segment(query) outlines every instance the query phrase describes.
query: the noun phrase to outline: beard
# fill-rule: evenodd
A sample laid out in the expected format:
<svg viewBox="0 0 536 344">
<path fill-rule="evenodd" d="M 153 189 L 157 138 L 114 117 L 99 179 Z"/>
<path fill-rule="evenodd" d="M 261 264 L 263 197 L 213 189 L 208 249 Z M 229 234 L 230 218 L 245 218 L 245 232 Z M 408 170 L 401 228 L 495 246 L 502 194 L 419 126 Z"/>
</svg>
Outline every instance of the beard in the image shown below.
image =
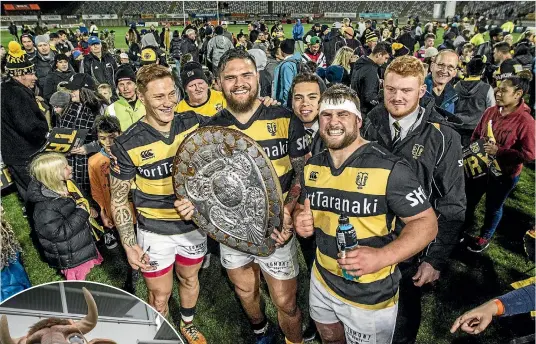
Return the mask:
<svg viewBox="0 0 536 344">
<path fill-rule="evenodd" d="M 258 84 L 255 84 L 253 88 L 247 87 L 243 87 L 249 92 L 249 96 L 245 100 L 239 101 L 235 100 L 232 92 L 236 90 L 236 89 L 229 91 L 224 91 L 224 97 L 227 103 L 227 108 L 233 112 L 242 113 L 250 111 L 254 106 L 256 100 L 258 96 Z"/>
<path fill-rule="evenodd" d="M 419 105 L 419 99 L 417 99 L 414 104 L 413 104 L 406 109 L 397 109 L 396 106 L 389 102 L 386 103 L 386 108 L 390 114 L 394 117 L 398 118 L 402 118 L 414 112 Z"/>
<path fill-rule="evenodd" d="M 345 131 L 344 136 L 342 140 L 338 142 L 334 142 L 329 140 L 330 137 L 328 133 L 329 128 L 326 130 L 320 133 L 321 138 L 329 149 L 334 150 L 340 150 L 345 148 L 351 145 L 358 137 L 357 124 L 353 131 L 349 132 L 343 129 Z"/>
</svg>

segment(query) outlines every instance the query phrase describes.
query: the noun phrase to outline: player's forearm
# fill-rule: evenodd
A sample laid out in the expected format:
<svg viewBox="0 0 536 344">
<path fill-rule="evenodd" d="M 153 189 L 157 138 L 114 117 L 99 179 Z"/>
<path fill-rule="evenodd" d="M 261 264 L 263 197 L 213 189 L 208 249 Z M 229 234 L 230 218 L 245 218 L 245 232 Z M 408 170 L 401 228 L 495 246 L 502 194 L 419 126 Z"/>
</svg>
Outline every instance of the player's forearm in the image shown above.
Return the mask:
<svg viewBox="0 0 536 344">
<path fill-rule="evenodd" d="M 291 158 L 291 162 L 293 169 L 294 175 L 292 181 L 291 187 L 287 195 L 286 199 L 284 203 L 285 206 L 289 206 L 291 211 L 293 210 L 300 196 L 302 188 L 301 181 L 301 177 L 303 173 L 305 162 L 305 157 L 300 157 L 298 158 Z"/>
<path fill-rule="evenodd" d="M 130 191 L 130 181 L 124 181 L 110 176 L 111 196 L 111 206 L 112 214 L 116 228 L 118 231 L 123 245 L 127 247 L 131 247 L 137 244 L 133 222 L 134 215 L 128 202 L 128 195 Z"/>
<path fill-rule="evenodd" d="M 426 215 L 414 220 L 407 222 L 400 235 L 397 239 L 380 249 L 382 252 L 382 256 L 385 261 L 384 266 L 392 265 L 408 259 L 421 251 L 436 237 L 438 229 L 437 219 L 432 209 L 426 210 Z"/>
</svg>

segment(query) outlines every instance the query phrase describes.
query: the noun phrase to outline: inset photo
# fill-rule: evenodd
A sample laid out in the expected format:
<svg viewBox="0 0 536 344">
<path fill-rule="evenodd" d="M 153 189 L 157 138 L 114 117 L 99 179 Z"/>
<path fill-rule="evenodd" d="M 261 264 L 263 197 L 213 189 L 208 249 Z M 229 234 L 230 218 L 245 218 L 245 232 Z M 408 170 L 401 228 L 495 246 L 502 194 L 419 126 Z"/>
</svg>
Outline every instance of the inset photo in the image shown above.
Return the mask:
<svg viewBox="0 0 536 344">
<path fill-rule="evenodd" d="M 32 343 L 67 344 L 185 344 L 170 324 L 150 306 L 138 298 L 117 288 L 98 283 L 72 281 L 65 281 L 40 285 L 17 294 L 0 304 L 0 344 L 28 344 Z"/>
</svg>

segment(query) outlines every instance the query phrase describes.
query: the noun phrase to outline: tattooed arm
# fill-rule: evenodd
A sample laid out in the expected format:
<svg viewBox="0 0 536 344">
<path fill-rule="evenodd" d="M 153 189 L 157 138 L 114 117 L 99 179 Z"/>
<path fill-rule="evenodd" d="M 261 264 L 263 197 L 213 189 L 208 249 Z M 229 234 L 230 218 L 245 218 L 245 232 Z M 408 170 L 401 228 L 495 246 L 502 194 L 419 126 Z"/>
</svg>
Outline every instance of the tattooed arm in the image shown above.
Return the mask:
<svg viewBox="0 0 536 344">
<path fill-rule="evenodd" d="M 306 156 L 301 156 L 303 157 L 298 157 L 290 159 L 294 174 L 291 186 L 284 203 L 285 207 L 288 207 L 291 212 L 295 208 L 296 203 L 300 196 L 302 187 L 301 182 L 302 178 L 301 177 L 303 173 L 306 160 Z"/>
<path fill-rule="evenodd" d="M 149 270 L 154 269 L 145 262 L 149 261 L 147 255 L 145 255 L 143 263 L 140 258 L 143 256 L 143 252 L 141 248 L 137 243 L 133 221 L 134 215 L 128 201 L 128 197 L 130 190 L 132 180 L 121 180 L 110 175 L 111 199 L 111 207 L 112 215 L 123 245 L 127 254 L 128 261 L 132 268 L 136 270 L 140 268 L 143 270 Z"/>
<path fill-rule="evenodd" d="M 281 230 L 274 229 L 272 237 L 276 242 L 276 246 L 284 245 L 292 236 L 293 230 L 292 231 L 293 226 L 292 213 L 300 196 L 302 187 L 301 182 L 306 158 L 305 156 L 290 158 L 294 174 L 291 187 L 284 202 L 284 215 L 283 224 Z"/>
</svg>

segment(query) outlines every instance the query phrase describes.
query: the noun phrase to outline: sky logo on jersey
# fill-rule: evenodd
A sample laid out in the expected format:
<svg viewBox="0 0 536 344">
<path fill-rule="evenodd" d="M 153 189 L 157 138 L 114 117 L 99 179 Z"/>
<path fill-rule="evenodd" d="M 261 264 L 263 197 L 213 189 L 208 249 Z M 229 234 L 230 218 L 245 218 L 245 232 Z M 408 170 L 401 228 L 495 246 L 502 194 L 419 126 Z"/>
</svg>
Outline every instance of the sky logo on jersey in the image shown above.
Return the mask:
<svg viewBox="0 0 536 344">
<path fill-rule="evenodd" d="M 420 204 L 424 204 L 424 203 L 427 198 L 421 185 L 418 189 L 411 192 L 405 196 L 406 199 L 411 202 L 409 206 L 414 207 Z"/>
</svg>

